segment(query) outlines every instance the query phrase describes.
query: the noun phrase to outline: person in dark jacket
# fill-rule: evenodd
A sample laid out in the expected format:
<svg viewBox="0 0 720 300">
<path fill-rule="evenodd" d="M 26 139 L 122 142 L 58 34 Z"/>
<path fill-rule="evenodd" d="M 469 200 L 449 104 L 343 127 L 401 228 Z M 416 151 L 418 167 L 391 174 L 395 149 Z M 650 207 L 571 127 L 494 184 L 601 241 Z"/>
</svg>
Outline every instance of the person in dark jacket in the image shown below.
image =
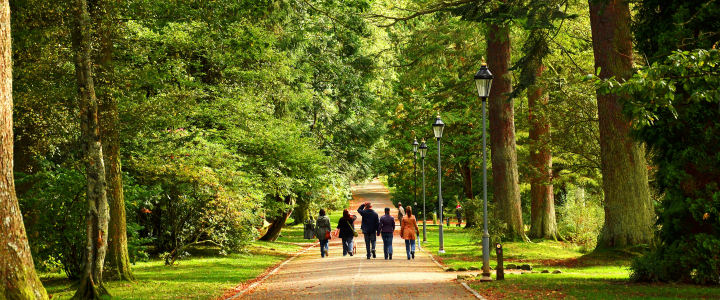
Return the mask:
<svg viewBox="0 0 720 300">
<path fill-rule="evenodd" d="M 367 259 L 374 258 L 376 258 L 376 253 L 375 249 L 376 243 L 376 236 L 379 235 L 379 219 L 378 215 L 372 208 L 371 203 L 365 202 L 358 208 L 358 212 L 362 217 L 361 229 L 363 233 L 366 246 L 367 255 Z"/>
<path fill-rule="evenodd" d="M 394 217 L 390 215 L 390 208 L 385 207 L 385 214 L 380 219 L 380 230 L 383 242 L 384 256 L 386 260 L 392 260 L 393 249 L 392 247 L 393 235 L 395 228 L 395 221 Z"/>
<path fill-rule="evenodd" d="M 319 240 L 321 253 L 321 257 L 324 257 L 328 255 L 329 245 L 329 240 L 331 228 L 330 220 L 326 213 L 324 209 L 320 209 L 318 218 L 316 222 L 316 236 Z"/>
<path fill-rule="evenodd" d="M 348 210 L 346 208 L 343 212 L 343 217 L 339 219 L 338 224 L 336 228 L 340 230 L 338 236 L 342 239 L 343 249 L 343 256 L 349 255 L 353 257 L 353 250 L 354 246 L 353 242 L 355 230 L 354 229 L 354 222 L 357 218 L 356 216 L 350 215 Z"/>
</svg>

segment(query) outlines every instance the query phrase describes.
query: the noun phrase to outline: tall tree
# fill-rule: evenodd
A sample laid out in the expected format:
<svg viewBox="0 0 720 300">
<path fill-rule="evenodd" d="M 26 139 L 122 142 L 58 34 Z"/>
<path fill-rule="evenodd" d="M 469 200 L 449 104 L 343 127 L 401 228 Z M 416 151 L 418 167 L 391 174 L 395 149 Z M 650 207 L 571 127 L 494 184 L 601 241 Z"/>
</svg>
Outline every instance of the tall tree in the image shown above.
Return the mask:
<svg viewBox="0 0 720 300">
<path fill-rule="evenodd" d="M 105 170 L 100 135 L 98 108 L 98 101 L 96 97 L 93 76 L 91 56 L 91 36 L 90 17 L 86 0 L 75 0 L 72 8 L 74 17 L 74 21 L 72 33 L 72 42 L 75 55 L 75 69 L 78 91 L 83 154 L 83 158 L 87 182 L 86 198 L 88 202 L 87 225 L 87 241 L 84 258 L 85 262 L 83 273 L 76 293 L 73 298 L 80 299 L 96 299 L 103 295 L 108 294 L 102 283 L 103 269 L 107 248 L 109 213 L 107 198 Z"/>
<path fill-rule="evenodd" d="M 122 168 L 120 156 L 119 124 L 118 99 L 115 95 L 113 85 L 114 79 L 113 44 L 116 34 L 116 26 L 113 20 L 116 9 L 114 0 L 95 1 L 93 8 L 98 34 L 100 52 L 98 55 L 99 67 L 96 78 L 104 88 L 98 88 L 100 123 L 100 130 L 104 152 L 104 161 L 107 167 L 106 173 L 107 189 L 110 217 L 108 239 L 108 254 L 109 270 L 118 278 L 124 280 L 134 280 L 130 265 L 127 242 L 127 232 L 125 202 L 122 177 Z"/>
<path fill-rule="evenodd" d="M 489 122 L 491 142 L 493 187 L 494 198 L 497 204 L 497 211 L 508 226 L 508 233 L 515 238 L 527 239 L 523 224 L 519 185 L 519 176 L 517 166 L 517 161 L 513 102 L 509 95 L 512 90 L 512 86 L 509 68 L 511 51 L 509 28 L 507 25 L 495 24 L 489 24 L 487 32 L 487 45 L 488 67 L 493 73 L 495 77 L 489 99 Z"/>
<path fill-rule="evenodd" d="M 13 167 L 13 155 L 14 157 L 12 111 L 13 107 L 12 90 L 12 65 L 11 44 L 10 9 L 8 1 L 4 0 L 0 5 L 0 174 L 0 233 L 0 286 L 0 296 L 4 299 L 48 299 L 48 296 L 36 273 L 27 238 L 26 233 L 15 190 Z"/>
<path fill-rule="evenodd" d="M 550 146 L 550 125 L 549 118 L 545 115 L 548 98 L 544 87 L 541 83 L 537 83 L 528 89 L 528 99 L 530 128 L 529 132 L 530 144 L 530 161 L 532 168 L 530 177 L 531 191 L 531 220 L 530 237 L 557 239 L 557 230 L 552 179 L 552 156 Z M 536 77 L 540 77 L 545 69 L 541 63 L 536 69 Z"/>
<path fill-rule="evenodd" d="M 652 228 L 654 213 L 649 191 L 646 160 L 643 146 L 636 142 L 629 136 L 631 123 L 623 114 L 620 102 L 622 95 L 615 93 L 605 94 L 598 92 L 597 97 L 599 121 L 601 166 L 605 199 L 605 223 L 599 238 L 598 247 L 622 247 L 646 243 L 650 241 L 653 235 Z M 619 80 L 628 79 L 632 74 L 632 38 L 630 30 L 631 17 L 628 2 L 621 0 L 613 0 L 603 1 L 589 0 L 589 7 L 595 63 L 595 67 L 600 70 L 599 76 L 604 79 L 614 77 Z"/>
</svg>

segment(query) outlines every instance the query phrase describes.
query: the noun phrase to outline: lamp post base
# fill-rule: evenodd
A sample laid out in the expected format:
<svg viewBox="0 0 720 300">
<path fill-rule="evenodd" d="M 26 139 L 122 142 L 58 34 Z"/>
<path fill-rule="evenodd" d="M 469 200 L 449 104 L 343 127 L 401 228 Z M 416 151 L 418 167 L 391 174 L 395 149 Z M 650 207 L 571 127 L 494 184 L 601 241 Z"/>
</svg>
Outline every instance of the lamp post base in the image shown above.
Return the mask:
<svg viewBox="0 0 720 300">
<path fill-rule="evenodd" d="M 438 251 L 439 254 L 444 254 L 445 252 L 445 250 L 443 249 L 441 249 L 439 250 Z"/>
<path fill-rule="evenodd" d="M 482 274 L 480 279 L 479 280 L 479 281 L 484 282 L 492 281 L 493 280 L 490 275 L 489 273 L 487 274 Z"/>
</svg>

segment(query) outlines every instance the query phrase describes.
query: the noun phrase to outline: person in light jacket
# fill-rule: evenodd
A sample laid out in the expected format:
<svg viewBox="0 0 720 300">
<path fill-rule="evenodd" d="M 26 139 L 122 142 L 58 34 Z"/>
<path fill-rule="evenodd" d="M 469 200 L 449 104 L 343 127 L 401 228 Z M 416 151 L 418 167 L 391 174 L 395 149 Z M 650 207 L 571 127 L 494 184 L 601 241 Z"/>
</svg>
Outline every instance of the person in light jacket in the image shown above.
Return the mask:
<svg viewBox="0 0 720 300">
<path fill-rule="evenodd" d="M 407 256 L 408 260 L 415 258 L 415 241 L 419 230 L 415 216 L 412 213 L 412 207 L 408 206 L 405 209 L 406 215 L 403 219 L 401 223 L 401 237 L 405 240 Z"/>
<path fill-rule="evenodd" d="M 385 209 L 385 213 L 380 219 L 380 230 L 383 242 L 384 259 L 388 260 L 392 260 L 393 249 L 392 247 L 393 235 L 395 228 L 395 221 L 394 217 L 390 215 L 390 208 L 386 207 Z"/>
<path fill-rule="evenodd" d="M 329 255 L 328 251 L 329 249 L 329 238 L 331 227 L 330 220 L 326 213 L 324 209 L 320 209 L 318 218 L 316 221 L 316 236 L 319 240 L 321 253 L 321 257 L 325 257 Z"/>
<path fill-rule="evenodd" d="M 376 243 L 376 236 L 379 235 L 379 219 L 378 214 L 372 209 L 372 205 L 370 202 L 366 202 L 361 204 L 357 211 L 362 216 L 361 229 L 363 233 L 367 254 L 367 259 L 376 258 L 376 253 L 375 249 Z"/>
<path fill-rule="evenodd" d="M 338 236 L 342 239 L 343 249 L 343 256 L 349 255 L 353 256 L 354 245 L 353 241 L 355 232 L 354 227 L 354 222 L 357 218 L 356 216 L 350 215 L 348 210 L 346 208 L 343 212 L 343 217 L 339 219 L 338 224 L 336 228 L 340 230 Z"/>
</svg>

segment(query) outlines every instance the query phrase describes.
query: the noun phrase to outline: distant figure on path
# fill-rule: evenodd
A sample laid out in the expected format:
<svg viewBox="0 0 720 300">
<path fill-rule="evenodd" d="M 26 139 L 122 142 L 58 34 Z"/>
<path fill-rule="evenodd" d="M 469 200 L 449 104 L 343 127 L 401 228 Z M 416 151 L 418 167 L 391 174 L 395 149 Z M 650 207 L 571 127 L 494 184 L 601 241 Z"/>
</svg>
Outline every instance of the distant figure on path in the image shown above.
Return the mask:
<svg viewBox="0 0 720 300">
<path fill-rule="evenodd" d="M 403 204 L 399 202 L 398 205 L 398 222 L 399 220 L 401 227 L 402 225 L 402 221 L 405 215 L 405 211 L 402 205 Z"/>
<path fill-rule="evenodd" d="M 390 208 L 386 207 L 385 210 L 385 215 L 380 218 L 380 230 L 383 242 L 383 246 L 384 256 L 386 260 L 388 259 L 392 260 L 393 247 L 392 249 L 393 234 L 395 229 L 395 221 L 394 217 L 390 215 Z"/>
<path fill-rule="evenodd" d="M 330 219 L 326 215 L 325 209 L 320 209 L 318 218 L 316 221 L 316 236 L 319 240 L 321 253 L 321 257 L 325 258 L 325 256 L 329 255 L 329 243 L 331 228 Z"/>
<path fill-rule="evenodd" d="M 457 227 L 460 227 L 462 222 L 462 205 L 461 207 L 459 200 L 457 203 L 455 214 L 456 212 L 457 222 Z"/>
<path fill-rule="evenodd" d="M 406 210 L 407 215 L 403 219 L 401 223 L 401 237 L 405 240 L 407 256 L 408 260 L 415 258 L 415 241 L 419 230 L 415 216 L 413 216 L 412 211 L 412 207 L 408 206 Z"/>
<path fill-rule="evenodd" d="M 374 258 L 376 258 L 376 236 L 380 236 L 379 223 L 379 219 L 378 215 L 372 208 L 372 204 L 369 202 L 365 202 L 358 207 L 358 212 L 362 217 L 361 229 L 363 233 L 366 247 L 367 255 L 367 259 Z"/>
<path fill-rule="evenodd" d="M 336 228 L 340 230 L 338 236 L 342 239 L 343 249 L 343 256 L 349 255 L 353 257 L 353 251 L 354 247 L 353 240 L 355 234 L 354 223 L 357 217 L 349 214 L 349 212 L 346 208 L 343 212 L 343 217 L 339 219 L 338 224 Z"/>
</svg>

